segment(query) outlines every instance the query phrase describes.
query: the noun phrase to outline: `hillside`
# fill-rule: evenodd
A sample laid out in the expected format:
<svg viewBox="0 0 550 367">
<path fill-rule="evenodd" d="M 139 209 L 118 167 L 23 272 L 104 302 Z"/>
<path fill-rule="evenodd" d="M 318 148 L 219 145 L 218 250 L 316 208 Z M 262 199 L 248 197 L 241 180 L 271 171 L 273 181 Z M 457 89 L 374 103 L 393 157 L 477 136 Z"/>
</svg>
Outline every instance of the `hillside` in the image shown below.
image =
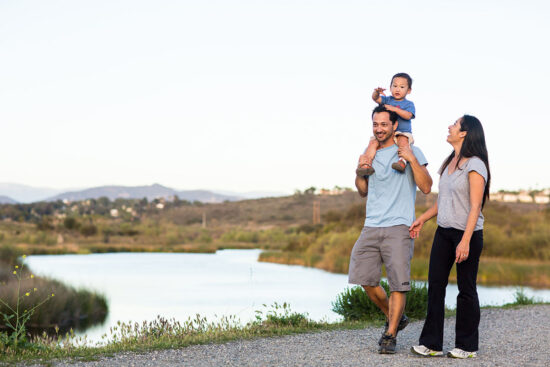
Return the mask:
<svg viewBox="0 0 550 367">
<path fill-rule="evenodd" d="M 152 200 L 159 198 L 172 199 L 176 196 L 183 200 L 191 201 L 200 201 L 206 203 L 217 203 L 230 200 L 233 201 L 242 199 L 240 197 L 224 195 L 205 190 L 182 190 L 180 191 L 158 184 L 143 186 L 105 186 L 89 188 L 84 190 L 60 193 L 45 200 L 48 201 L 55 201 L 60 200 L 75 201 L 79 201 L 91 199 L 98 199 L 102 197 L 106 197 L 110 200 L 122 199 L 141 199 L 145 198 Z"/>
</svg>

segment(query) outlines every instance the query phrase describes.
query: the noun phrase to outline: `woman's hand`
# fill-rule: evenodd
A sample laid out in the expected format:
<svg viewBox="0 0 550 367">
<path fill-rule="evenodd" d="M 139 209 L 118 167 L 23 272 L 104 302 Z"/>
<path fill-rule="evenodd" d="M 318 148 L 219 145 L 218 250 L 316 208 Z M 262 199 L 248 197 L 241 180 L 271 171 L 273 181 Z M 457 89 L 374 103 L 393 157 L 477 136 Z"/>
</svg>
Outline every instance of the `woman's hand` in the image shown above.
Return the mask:
<svg viewBox="0 0 550 367">
<path fill-rule="evenodd" d="M 413 239 L 414 239 L 419 237 L 420 230 L 421 230 L 424 223 L 424 221 L 419 219 L 416 219 L 409 228 L 410 237 Z"/>
<path fill-rule="evenodd" d="M 462 239 L 460 243 L 458 245 L 456 249 L 456 256 L 455 261 L 457 264 L 467 260 L 468 259 L 470 246 L 469 245 L 469 241 Z"/>
</svg>

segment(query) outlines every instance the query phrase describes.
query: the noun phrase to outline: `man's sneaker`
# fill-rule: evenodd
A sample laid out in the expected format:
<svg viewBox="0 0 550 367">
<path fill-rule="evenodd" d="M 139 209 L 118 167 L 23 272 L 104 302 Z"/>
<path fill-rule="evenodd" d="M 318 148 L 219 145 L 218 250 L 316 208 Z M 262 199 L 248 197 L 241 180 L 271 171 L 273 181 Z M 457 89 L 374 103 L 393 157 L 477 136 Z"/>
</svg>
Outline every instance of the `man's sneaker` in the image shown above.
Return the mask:
<svg viewBox="0 0 550 367">
<path fill-rule="evenodd" d="M 404 314 L 403 314 L 397 328 L 396 337 L 397 335 L 397 333 L 402 330 L 409 324 L 409 320 L 407 316 Z M 389 323 L 390 322 L 386 321 L 384 330 L 378 342 L 378 345 L 381 345 L 383 336 L 386 334 L 389 327 Z"/>
<path fill-rule="evenodd" d="M 389 334 L 385 334 L 382 338 L 382 341 L 378 350 L 380 354 L 393 354 L 395 353 L 396 345 L 396 337 L 393 336 Z"/>
<path fill-rule="evenodd" d="M 475 358 L 477 354 L 475 353 L 477 352 L 468 352 L 463 350 L 459 348 L 455 348 L 450 351 L 447 354 L 448 357 L 453 358 L 465 359 L 468 358 Z"/>
<path fill-rule="evenodd" d="M 443 356 L 443 352 L 441 351 L 436 351 L 428 348 L 423 345 L 417 345 L 419 346 L 415 346 L 411 347 L 411 352 L 418 355 L 432 357 L 438 357 Z"/>
<path fill-rule="evenodd" d="M 406 168 L 406 164 L 404 161 L 400 160 L 397 160 L 399 161 L 393 163 L 392 166 L 392 168 L 400 172 L 404 173 Z"/>
<path fill-rule="evenodd" d="M 356 172 L 357 176 L 363 177 L 365 176 L 369 176 L 373 174 L 374 174 L 375 170 L 373 169 L 371 165 L 365 165 L 367 166 L 360 167 L 356 169 Z"/>
</svg>

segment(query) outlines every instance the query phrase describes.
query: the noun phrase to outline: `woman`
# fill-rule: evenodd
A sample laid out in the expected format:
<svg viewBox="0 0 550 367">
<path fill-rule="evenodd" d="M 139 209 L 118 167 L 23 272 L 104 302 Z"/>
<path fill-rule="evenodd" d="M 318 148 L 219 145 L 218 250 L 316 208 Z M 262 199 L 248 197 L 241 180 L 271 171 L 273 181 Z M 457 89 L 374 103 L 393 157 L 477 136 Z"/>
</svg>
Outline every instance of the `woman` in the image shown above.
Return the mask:
<svg viewBox="0 0 550 367">
<path fill-rule="evenodd" d="M 447 140 L 452 146 L 454 150 L 444 162 L 440 169 L 439 196 L 436 204 L 418 218 L 409 229 L 412 238 L 417 238 L 424 223 L 436 215 L 438 225 L 431 250 L 428 280 L 428 308 L 426 320 L 419 341 L 420 345 L 411 347 L 413 353 L 428 356 L 442 356 L 445 293 L 452 264 L 457 263 L 457 280 L 459 292 L 457 300 L 455 348 L 446 355 L 455 358 L 474 358 L 478 349 L 480 311 L 476 285 L 479 260 L 483 245 L 483 224 L 484 218 L 481 211 L 489 196 L 490 176 L 488 157 L 483 129 L 479 119 L 465 114 L 449 127 L 449 133 Z"/>
</svg>

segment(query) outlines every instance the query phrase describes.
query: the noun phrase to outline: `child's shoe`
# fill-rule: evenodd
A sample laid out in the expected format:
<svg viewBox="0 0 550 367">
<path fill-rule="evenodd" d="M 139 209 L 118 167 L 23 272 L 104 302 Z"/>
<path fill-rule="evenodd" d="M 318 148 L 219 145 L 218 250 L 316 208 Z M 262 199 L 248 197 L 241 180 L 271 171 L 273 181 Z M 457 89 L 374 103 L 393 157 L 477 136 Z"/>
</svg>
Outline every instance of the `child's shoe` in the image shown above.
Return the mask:
<svg viewBox="0 0 550 367">
<path fill-rule="evenodd" d="M 373 175 L 375 171 L 370 164 L 366 164 L 365 166 L 360 167 L 356 169 L 356 174 L 361 177 Z"/>
<path fill-rule="evenodd" d="M 404 173 L 406 168 L 406 163 L 404 160 L 400 159 L 398 161 L 392 164 L 392 168 L 402 173 Z"/>
</svg>

